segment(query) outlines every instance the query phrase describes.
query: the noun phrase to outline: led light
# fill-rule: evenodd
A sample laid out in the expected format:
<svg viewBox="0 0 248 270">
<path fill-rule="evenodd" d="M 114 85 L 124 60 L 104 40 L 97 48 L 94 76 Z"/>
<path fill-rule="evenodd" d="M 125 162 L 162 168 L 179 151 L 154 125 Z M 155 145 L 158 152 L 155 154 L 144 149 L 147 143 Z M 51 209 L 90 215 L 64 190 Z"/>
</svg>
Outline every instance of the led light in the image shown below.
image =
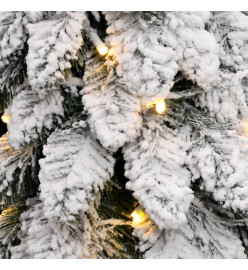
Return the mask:
<svg viewBox="0 0 248 270">
<path fill-rule="evenodd" d="M 4 123 L 9 123 L 9 121 L 11 117 L 11 116 L 7 114 L 3 114 L 1 118 Z"/>
<path fill-rule="evenodd" d="M 166 105 L 164 101 L 165 100 L 162 100 L 157 103 L 156 104 L 156 109 L 157 113 L 161 114 L 165 112 L 166 110 Z"/>
<path fill-rule="evenodd" d="M 98 51 L 100 55 L 104 56 L 108 53 L 109 49 L 108 48 L 105 44 L 102 44 L 97 47 L 97 51 Z"/>
<path fill-rule="evenodd" d="M 139 207 L 135 209 L 131 215 L 133 219 L 133 223 L 138 224 L 139 224 L 145 221 L 146 214 L 145 213 L 143 209 Z"/>
<path fill-rule="evenodd" d="M 134 222 L 136 223 L 140 223 L 142 220 L 141 216 L 137 213 L 135 212 L 134 211 L 131 215 L 133 219 Z"/>
</svg>

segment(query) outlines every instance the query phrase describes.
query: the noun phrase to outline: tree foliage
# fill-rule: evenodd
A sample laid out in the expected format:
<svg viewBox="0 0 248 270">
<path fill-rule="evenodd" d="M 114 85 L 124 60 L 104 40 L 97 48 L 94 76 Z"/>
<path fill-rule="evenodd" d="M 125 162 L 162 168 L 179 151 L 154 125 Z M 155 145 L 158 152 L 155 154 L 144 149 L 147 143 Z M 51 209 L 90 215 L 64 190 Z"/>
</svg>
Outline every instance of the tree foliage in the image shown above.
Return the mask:
<svg viewBox="0 0 248 270">
<path fill-rule="evenodd" d="M 247 12 L 80 12 L 0 12 L 0 112 L 11 117 L 7 126 L 8 132 L 0 138 L 0 257 L 5 258 L 246 258 L 248 247 L 247 210 L 248 205 L 247 170 L 248 161 L 247 150 L 248 101 L 247 66 Z M 158 103 L 165 100 L 167 110 L 159 115 L 155 108 Z M 132 220 L 131 214 L 141 210 L 142 216 L 139 221 Z M 100 54 L 99 48 L 105 45 L 108 51 L 105 56 Z"/>
</svg>

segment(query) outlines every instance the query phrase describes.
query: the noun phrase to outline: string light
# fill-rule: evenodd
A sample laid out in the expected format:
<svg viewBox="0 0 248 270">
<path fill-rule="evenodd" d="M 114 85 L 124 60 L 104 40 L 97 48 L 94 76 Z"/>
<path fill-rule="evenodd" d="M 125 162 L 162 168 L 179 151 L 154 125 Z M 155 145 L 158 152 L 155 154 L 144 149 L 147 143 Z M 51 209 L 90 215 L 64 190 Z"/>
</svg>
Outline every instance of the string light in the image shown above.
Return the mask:
<svg viewBox="0 0 248 270">
<path fill-rule="evenodd" d="M 155 107 L 157 112 L 157 113 L 161 114 L 165 112 L 166 110 L 166 105 L 164 101 L 165 100 L 161 100 L 157 102 Z"/>
<path fill-rule="evenodd" d="M 105 44 L 102 44 L 98 46 L 97 49 L 98 53 L 103 56 L 104 56 L 108 53 L 109 49 L 108 48 Z"/>
<path fill-rule="evenodd" d="M 160 99 L 155 100 L 157 101 L 151 102 L 146 104 L 146 107 L 149 109 L 155 106 L 156 112 L 160 114 L 164 113 L 164 111 L 165 113 L 167 109 L 166 104 L 164 100 L 165 99 L 158 98 Z"/>
<path fill-rule="evenodd" d="M 139 224 L 145 221 L 146 215 L 143 208 L 139 207 L 135 209 L 131 215 L 133 219 L 133 223 L 135 224 Z"/>
<path fill-rule="evenodd" d="M 4 123 L 9 123 L 9 121 L 11 117 L 11 116 L 7 114 L 3 114 L 1 118 Z"/>
</svg>

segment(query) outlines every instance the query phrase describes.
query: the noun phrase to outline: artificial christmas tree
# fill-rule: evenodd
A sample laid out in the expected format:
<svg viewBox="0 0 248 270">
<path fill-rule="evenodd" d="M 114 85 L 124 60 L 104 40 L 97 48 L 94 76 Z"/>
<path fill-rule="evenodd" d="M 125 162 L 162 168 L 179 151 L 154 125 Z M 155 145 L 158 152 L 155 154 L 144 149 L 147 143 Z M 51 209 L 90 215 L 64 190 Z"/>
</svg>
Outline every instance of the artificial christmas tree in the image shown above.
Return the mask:
<svg viewBox="0 0 248 270">
<path fill-rule="evenodd" d="M 247 258 L 248 244 L 248 137 L 248 61 L 246 56 L 248 21 L 247 12 L 0 12 L 0 106 L 2 121 L 6 123 L 8 132 L 1 126 L 2 136 L 0 140 L 0 258 Z"/>
</svg>

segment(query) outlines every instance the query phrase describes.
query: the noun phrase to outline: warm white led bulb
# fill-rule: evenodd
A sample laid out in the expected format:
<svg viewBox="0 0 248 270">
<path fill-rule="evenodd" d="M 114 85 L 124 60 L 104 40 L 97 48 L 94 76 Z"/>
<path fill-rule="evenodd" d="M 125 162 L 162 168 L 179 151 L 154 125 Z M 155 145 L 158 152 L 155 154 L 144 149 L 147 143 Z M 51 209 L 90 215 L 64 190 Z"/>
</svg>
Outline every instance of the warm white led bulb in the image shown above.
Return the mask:
<svg viewBox="0 0 248 270">
<path fill-rule="evenodd" d="M 4 114 L 4 116 L 3 114 L 1 118 L 4 123 L 8 123 L 11 117 L 10 115 L 6 114 Z"/>
<path fill-rule="evenodd" d="M 139 224 L 144 222 L 146 218 L 146 215 L 143 208 L 139 207 L 137 207 L 133 212 L 131 215 L 133 219 L 133 224 Z"/>
<path fill-rule="evenodd" d="M 140 223 L 142 220 L 141 216 L 137 213 L 135 212 L 134 211 L 131 215 L 133 219 L 134 222 L 136 223 Z"/>
<path fill-rule="evenodd" d="M 97 48 L 97 52 L 98 50 L 99 54 L 103 56 L 107 54 L 109 50 L 107 46 L 104 44 L 99 45 Z"/>
<path fill-rule="evenodd" d="M 165 100 L 162 100 L 156 103 L 156 109 L 157 113 L 161 114 L 165 112 L 166 110 L 166 105 L 164 101 Z"/>
</svg>

